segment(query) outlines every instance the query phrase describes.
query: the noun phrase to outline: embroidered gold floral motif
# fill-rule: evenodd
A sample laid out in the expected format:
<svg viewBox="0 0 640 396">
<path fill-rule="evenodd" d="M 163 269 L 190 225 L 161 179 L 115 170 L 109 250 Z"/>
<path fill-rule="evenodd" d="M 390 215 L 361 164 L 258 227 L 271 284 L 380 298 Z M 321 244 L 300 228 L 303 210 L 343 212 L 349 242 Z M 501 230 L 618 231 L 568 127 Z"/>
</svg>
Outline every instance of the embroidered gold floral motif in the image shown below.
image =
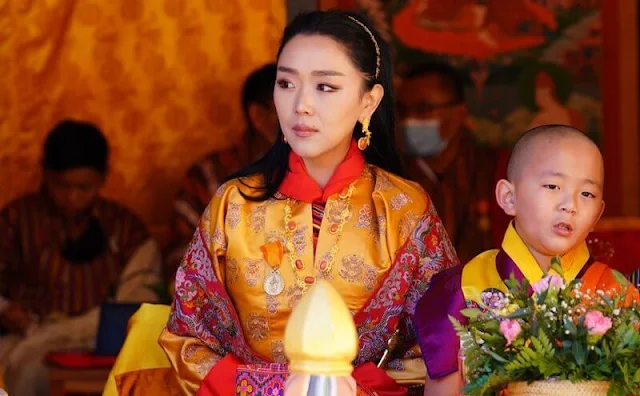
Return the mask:
<svg viewBox="0 0 640 396">
<path fill-rule="evenodd" d="M 370 229 L 372 226 L 372 219 L 373 215 L 372 206 L 366 203 L 358 212 L 358 220 L 354 228 L 366 229 Z"/>
<path fill-rule="evenodd" d="M 300 227 L 294 232 L 292 240 L 294 247 L 296 255 L 300 256 L 303 254 L 306 247 L 307 239 L 307 232 L 308 226 L 305 225 Z"/>
<path fill-rule="evenodd" d="M 239 270 L 237 261 L 233 258 L 230 257 L 226 259 L 226 275 L 227 281 L 230 285 L 231 284 L 235 283 L 239 278 Z"/>
<path fill-rule="evenodd" d="M 267 205 L 263 204 L 252 209 L 249 215 L 249 226 L 253 232 L 257 234 L 263 232 L 266 224 L 266 213 Z"/>
<path fill-rule="evenodd" d="M 344 279 L 349 282 L 355 282 L 361 279 L 364 267 L 364 259 L 356 255 L 350 255 L 343 257 L 341 266 L 339 270 L 339 275 Z"/>
<path fill-rule="evenodd" d="M 345 280 L 353 283 L 362 281 L 367 291 L 373 290 L 377 283 L 377 270 L 372 266 L 364 263 L 364 258 L 356 255 L 348 255 L 342 259 L 342 265 L 339 271 L 339 275 Z"/>
<path fill-rule="evenodd" d="M 302 296 L 304 292 L 304 291 L 301 287 L 296 284 L 287 288 L 286 295 L 288 299 L 288 306 L 291 310 L 298 303 Z"/>
<path fill-rule="evenodd" d="M 352 215 L 352 210 L 351 205 L 347 202 L 343 200 L 330 200 L 327 204 L 325 208 L 325 212 L 324 216 L 330 224 L 340 224 L 342 220 L 343 212 L 346 211 L 345 222 L 347 222 L 351 219 Z"/>
<path fill-rule="evenodd" d="M 226 182 L 219 186 L 217 190 L 216 191 L 215 196 L 219 198 L 222 197 L 228 186 L 228 182 Z"/>
<path fill-rule="evenodd" d="M 227 223 L 230 229 L 235 229 L 239 224 L 241 220 L 241 212 L 242 206 L 238 203 L 230 202 L 228 207 L 227 214 Z"/>
<path fill-rule="evenodd" d="M 364 273 L 363 282 L 366 290 L 368 291 L 372 291 L 377 285 L 378 279 L 378 275 L 376 270 L 374 267 L 365 264 L 364 269 Z"/>
<path fill-rule="evenodd" d="M 208 204 L 205 209 L 201 217 L 203 219 L 207 219 L 207 220 L 211 218 L 211 204 Z"/>
<path fill-rule="evenodd" d="M 409 195 L 403 192 L 396 194 L 390 201 L 390 206 L 392 210 L 399 210 L 403 207 L 411 203 L 413 203 L 413 201 L 409 196 Z"/>
<path fill-rule="evenodd" d="M 381 239 L 384 239 L 386 232 L 386 217 L 383 215 L 378 215 L 377 218 L 377 222 L 379 233 Z"/>
<path fill-rule="evenodd" d="M 227 243 L 225 234 L 222 229 L 220 225 L 218 224 L 215 229 L 212 239 L 214 244 L 213 248 L 216 253 L 222 252 L 226 252 L 227 248 Z"/>
<path fill-rule="evenodd" d="M 400 238 L 403 242 L 410 236 L 412 232 L 416 227 L 418 223 L 419 219 L 418 215 L 411 211 L 408 211 L 401 219 L 399 223 L 399 228 Z"/>
<path fill-rule="evenodd" d="M 265 340 L 268 336 L 269 330 L 268 322 L 266 317 L 256 314 L 251 314 L 247 321 L 247 327 L 249 335 L 251 339 L 257 342 Z"/>
<path fill-rule="evenodd" d="M 362 176 L 362 178 L 368 181 L 373 183 L 375 180 L 375 176 L 372 169 L 371 170 L 371 166 L 366 166 L 363 171 Z"/>
<path fill-rule="evenodd" d="M 282 341 L 274 341 L 276 342 L 272 342 L 272 357 L 274 362 L 283 364 L 287 362 L 286 356 L 284 352 L 284 345 Z"/>
<path fill-rule="evenodd" d="M 366 204 L 358 211 L 358 220 L 354 227 L 360 229 L 365 229 L 369 231 L 369 234 L 373 239 L 376 244 L 378 244 L 380 240 L 380 233 L 379 226 L 378 222 L 374 220 L 372 205 Z"/>
<path fill-rule="evenodd" d="M 244 274 L 247 281 L 248 286 L 255 287 L 260 279 L 262 270 L 264 270 L 264 264 L 262 259 L 252 259 L 244 258 L 245 265 L 245 269 Z"/>
<path fill-rule="evenodd" d="M 280 296 L 274 296 L 267 294 L 266 297 L 266 305 L 267 311 L 270 315 L 274 315 L 278 312 L 278 308 L 280 303 L 279 300 Z"/>
<path fill-rule="evenodd" d="M 270 231 L 266 236 L 265 240 L 267 244 L 268 243 L 281 242 L 283 246 L 286 246 L 286 236 L 284 232 L 274 231 Z"/>
<path fill-rule="evenodd" d="M 390 190 L 394 187 L 393 186 L 392 182 L 382 173 L 381 172 L 377 172 L 376 176 L 376 180 L 374 188 L 374 192 L 385 192 Z"/>
<path fill-rule="evenodd" d="M 194 363 L 200 375 L 205 376 L 211 369 L 221 358 L 216 354 L 211 353 L 211 350 L 207 346 L 198 344 L 190 344 L 182 350 L 182 355 L 186 363 Z"/>
</svg>

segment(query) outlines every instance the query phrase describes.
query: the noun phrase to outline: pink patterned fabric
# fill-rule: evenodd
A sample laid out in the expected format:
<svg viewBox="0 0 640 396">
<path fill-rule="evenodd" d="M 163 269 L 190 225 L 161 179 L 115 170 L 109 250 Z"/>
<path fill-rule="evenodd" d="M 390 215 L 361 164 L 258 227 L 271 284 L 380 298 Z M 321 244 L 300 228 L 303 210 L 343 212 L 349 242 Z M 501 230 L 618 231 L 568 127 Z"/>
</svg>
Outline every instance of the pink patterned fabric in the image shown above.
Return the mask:
<svg viewBox="0 0 640 396">
<path fill-rule="evenodd" d="M 287 365 L 281 364 L 253 364 L 251 365 L 242 365 L 238 367 L 236 381 L 236 396 L 250 396 L 254 395 L 267 396 L 284 396 L 284 388 L 288 375 Z"/>
</svg>

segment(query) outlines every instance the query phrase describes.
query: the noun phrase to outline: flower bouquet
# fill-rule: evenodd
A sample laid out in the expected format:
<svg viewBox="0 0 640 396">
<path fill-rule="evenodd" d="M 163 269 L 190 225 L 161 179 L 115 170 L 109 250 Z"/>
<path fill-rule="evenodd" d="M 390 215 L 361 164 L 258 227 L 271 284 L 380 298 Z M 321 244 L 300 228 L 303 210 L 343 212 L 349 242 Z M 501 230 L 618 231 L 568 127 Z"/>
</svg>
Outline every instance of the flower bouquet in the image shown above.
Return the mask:
<svg viewBox="0 0 640 396">
<path fill-rule="evenodd" d="M 539 282 L 530 286 L 526 279 L 520 284 L 513 276 L 507 281 L 508 293 L 499 293 L 499 300 L 490 307 L 467 308 L 461 312 L 469 321 L 465 326 L 451 316 L 450 318 L 461 340 L 461 369 L 465 384 L 463 392 L 469 395 L 491 395 L 506 390 L 509 395 L 615 395 L 640 394 L 640 316 L 637 305 L 625 306 L 625 299 L 630 285 L 619 272 L 614 275 L 622 290 L 583 290 L 579 278 L 565 284 L 559 260 L 554 258 L 552 267 L 559 275 L 547 275 Z"/>
</svg>

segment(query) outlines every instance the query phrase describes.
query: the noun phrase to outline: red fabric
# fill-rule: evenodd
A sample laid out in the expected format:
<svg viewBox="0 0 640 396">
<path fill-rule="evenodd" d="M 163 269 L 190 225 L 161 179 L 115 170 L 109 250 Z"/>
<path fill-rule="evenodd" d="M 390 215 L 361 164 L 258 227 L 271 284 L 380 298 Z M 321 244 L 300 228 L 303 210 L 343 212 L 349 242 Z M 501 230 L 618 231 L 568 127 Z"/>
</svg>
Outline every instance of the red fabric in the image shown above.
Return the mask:
<svg viewBox="0 0 640 396">
<path fill-rule="evenodd" d="M 407 394 L 407 389 L 403 386 L 399 384 L 393 379 L 387 375 L 385 371 L 377 367 L 373 363 L 369 362 L 356 367 L 352 375 L 359 387 L 361 387 L 373 394 L 380 396 L 402 396 Z"/>
<path fill-rule="evenodd" d="M 626 275 L 629 275 L 640 268 L 640 249 L 637 242 L 640 241 L 640 230 L 630 230 L 617 230 L 592 232 L 588 238 L 589 246 L 594 259 L 608 264 L 611 268 L 621 272 Z"/>
<path fill-rule="evenodd" d="M 236 379 L 237 369 L 241 362 L 231 354 L 228 354 L 213 367 L 204 379 L 195 396 L 226 396 L 235 394 Z M 358 386 L 371 393 L 380 396 L 403 396 L 407 394 L 407 389 L 388 376 L 385 371 L 377 367 L 372 363 L 366 363 L 355 368 L 352 374 Z"/>
<path fill-rule="evenodd" d="M 323 191 L 320 187 L 307 173 L 303 159 L 292 151 L 289 157 L 289 171 L 279 189 L 282 194 L 297 200 L 309 203 L 316 202 L 326 202 L 329 196 L 340 192 L 351 183 L 361 176 L 364 170 L 366 163 L 361 152 L 357 147 L 355 140 L 352 140 L 351 145 L 344 160 L 337 168 L 329 181 Z"/>
<path fill-rule="evenodd" d="M 76 369 L 101 368 L 107 368 L 112 367 L 116 360 L 116 356 L 97 356 L 90 353 L 70 352 L 52 352 L 46 356 L 46 361 L 50 364 L 62 367 Z"/>
<path fill-rule="evenodd" d="M 236 394 L 236 379 L 237 367 L 243 363 L 232 354 L 228 354 L 217 363 L 214 366 L 203 380 L 195 396 L 227 396 Z"/>
</svg>

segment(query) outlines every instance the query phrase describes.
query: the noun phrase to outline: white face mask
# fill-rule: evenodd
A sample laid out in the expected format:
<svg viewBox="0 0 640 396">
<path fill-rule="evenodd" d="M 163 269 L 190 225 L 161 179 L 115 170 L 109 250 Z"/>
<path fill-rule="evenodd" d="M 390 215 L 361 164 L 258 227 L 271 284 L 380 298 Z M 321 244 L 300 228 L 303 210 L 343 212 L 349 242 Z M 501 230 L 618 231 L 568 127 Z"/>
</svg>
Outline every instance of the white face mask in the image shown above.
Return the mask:
<svg viewBox="0 0 640 396">
<path fill-rule="evenodd" d="M 447 146 L 448 142 L 442 139 L 440 132 L 440 121 L 436 119 L 427 120 L 411 119 L 407 119 L 402 126 L 403 135 L 405 140 L 405 149 L 409 155 L 424 157 L 433 157 L 439 155 Z"/>
</svg>

